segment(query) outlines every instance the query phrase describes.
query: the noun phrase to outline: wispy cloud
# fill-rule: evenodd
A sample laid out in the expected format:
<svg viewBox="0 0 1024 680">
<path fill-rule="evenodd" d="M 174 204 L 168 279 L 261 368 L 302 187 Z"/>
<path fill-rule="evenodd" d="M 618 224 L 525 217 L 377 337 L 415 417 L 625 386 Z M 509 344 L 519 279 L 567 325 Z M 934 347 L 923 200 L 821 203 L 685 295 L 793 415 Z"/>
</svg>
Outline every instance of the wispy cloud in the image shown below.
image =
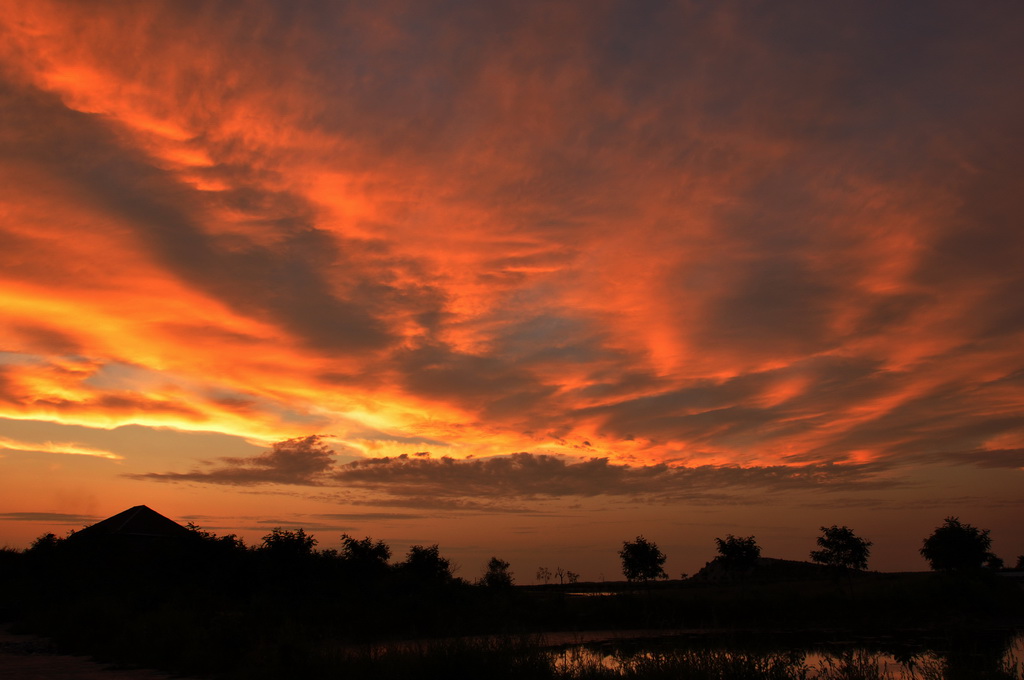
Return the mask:
<svg viewBox="0 0 1024 680">
<path fill-rule="evenodd" d="M 985 468 L 1003 468 L 1024 470 L 1024 447 L 1015 449 L 1002 449 L 980 450 L 945 452 L 930 455 L 925 458 L 929 462 L 941 462 L 949 464 L 967 464 Z"/>
<path fill-rule="evenodd" d="M 96 457 L 112 460 L 122 460 L 124 456 L 105 450 L 95 448 L 72 442 L 32 442 L 20 441 L 0 436 L 0 450 L 8 450 L 22 452 L 58 454 L 63 455 L 75 455 Z"/>
<path fill-rule="evenodd" d="M 0 513 L 0 518 L 7 521 L 26 522 L 44 522 L 53 524 L 68 525 L 89 525 L 94 523 L 101 518 L 95 516 L 87 515 L 44 512 L 8 512 L 4 513 Z"/>
</svg>

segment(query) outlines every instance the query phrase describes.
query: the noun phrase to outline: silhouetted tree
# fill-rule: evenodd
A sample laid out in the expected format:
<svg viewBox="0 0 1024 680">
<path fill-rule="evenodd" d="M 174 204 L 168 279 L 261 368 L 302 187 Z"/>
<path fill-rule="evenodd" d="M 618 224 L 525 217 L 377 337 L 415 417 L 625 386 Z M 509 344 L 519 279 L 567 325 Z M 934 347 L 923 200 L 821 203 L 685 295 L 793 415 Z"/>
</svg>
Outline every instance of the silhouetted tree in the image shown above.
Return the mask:
<svg viewBox="0 0 1024 680">
<path fill-rule="evenodd" d="M 828 527 L 821 526 L 822 536 L 817 538 L 817 544 L 822 550 L 811 551 L 810 556 L 814 562 L 833 567 L 862 570 L 867 569 L 867 563 L 872 543 L 856 536 L 848 526 L 834 526 Z"/>
<path fill-rule="evenodd" d="M 424 583 L 441 584 L 450 582 L 453 578 L 451 571 L 451 564 L 449 560 L 440 556 L 437 544 L 427 547 L 416 545 L 411 547 L 404 562 L 398 565 L 398 570 L 415 580 Z"/>
<path fill-rule="evenodd" d="M 185 526 L 192 534 L 193 537 L 204 542 L 221 546 L 226 548 L 243 549 L 245 548 L 244 540 L 235 534 L 228 534 L 220 536 L 213 532 L 204 530 L 193 522 L 189 521 Z M 312 538 L 314 546 L 316 544 L 316 540 Z"/>
<path fill-rule="evenodd" d="M 193 548 L 198 549 L 199 553 L 217 562 L 223 567 L 224 560 L 232 560 L 245 554 L 246 549 L 243 539 L 234 534 L 229 534 L 222 536 L 218 536 L 213 532 L 204 530 L 193 522 L 188 522 L 185 527 L 190 531 L 193 542 Z"/>
<path fill-rule="evenodd" d="M 391 556 L 391 548 L 382 541 L 374 541 L 368 536 L 361 539 L 356 539 L 346 534 L 342 534 L 340 557 L 353 576 L 360 579 L 377 578 L 385 574 L 388 570 L 388 561 Z"/>
<path fill-rule="evenodd" d="M 757 544 L 754 536 L 738 537 L 729 534 L 725 539 L 715 538 L 721 562 L 730 569 L 746 569 L 754 565 L 760 555 L 761 549 Z"/>
<path fill-rule="evenodd" d="M 207 531 L 203 529 L 198 525 L 191 521 L 188 521 L 185 528 L 191 532 L 194 537 L 205 540 L 211 540 L 216 538 L 215 533 Z"/>
<path fill-rule="evenodd" d="M 932 570 L 953 571 L 961 571 L 979 569 L 993 556 L 989 551 L 991 540 L 988 530 L 981 530 L 969 524 L 962 524 L 958 517 L 947 517 L 942 525 L 936 528 L 932 534 L 924 540 L 920 553 L 930 563 Z"/>
<path fill-rule="evenodd" d="M 580 576 L 581 575 L 568 569 L 566 572 L 566 577 L 570 584 L 576 584 L 579 580 Z"/>
<path fill-rule="evenodd" d="M 318 542 L 311 534 L 306 534 L 302 528 L 295 530 L 289 530 L 279 527 L 275 527 L 270 534 L 263 536 L 260 550 L 276 556 L 287 557 L 303 557 L 312 555 Z"/>
<path fill-rule="evenodd" d="M 59 547 L 61 540 L 56 535 L 51 532 L 47 532 L 34 539 L 27 551 L 38 555 L 48 555 L 53 553 Z"/>
<path fill-rule="evenodd" d="M 1015 569 L 1020 570 L 1024 570 L 1024 555 L 1019 555 L 1017 558 Z"/>
<path fill-rule="evenodd" d="M 546 567 L 540 567 L 536 573 L 536 577 L 538 581 L 542 581 L 546 584 L 550 581 L 552 574 L 550 570 Z"/>
<path fill-rule="evenodd" d="M 514 584 L 513 574 L 510 570 L 510 563 L 493 556 L 488 562 L 487 569 L 479 583 L 484 586 L 492 588 L 509 588 Z"/>
<path fill-rule="evenodd" d="M 641 534 L 632 542 L 624 541 L 622 549 L 618 553 L 622 562 L 623 573 L 629 582 L 638 581 L 644 582 L 658 578 L 668 578 L 662 566 L 667 559 L 654 542 L 648 541 Z"/>
</svg>

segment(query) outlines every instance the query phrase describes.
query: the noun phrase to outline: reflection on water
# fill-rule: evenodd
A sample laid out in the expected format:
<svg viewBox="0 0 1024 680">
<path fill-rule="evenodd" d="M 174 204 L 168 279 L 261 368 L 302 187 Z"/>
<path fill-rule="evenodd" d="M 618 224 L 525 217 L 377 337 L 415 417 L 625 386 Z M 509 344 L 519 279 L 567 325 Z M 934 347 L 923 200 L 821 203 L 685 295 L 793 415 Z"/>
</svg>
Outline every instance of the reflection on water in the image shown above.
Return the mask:
<svg viewBox="0 0 1024 680">
<path fill-rule="evenodd" d="M 642 635 L 588 640 L 559 646 L 550 653 L 556 670 L 571 677 L 579 670 L 600 668 L 629 677 L 644 677 L 653 671 L 679 670 L 679 677 L 719 672 L 713 677 L 786 678 L 816 680 L 844 680 L 858 678 L 885 680 L 1024 680 L 1024 631 L 989 632 L 985 631 L 935 637 L 904 635 L 893 637 L 819 641 L 802 644 L 791 638 L 731 640 L 695 635 L 648 637 Z"/>
</svg>

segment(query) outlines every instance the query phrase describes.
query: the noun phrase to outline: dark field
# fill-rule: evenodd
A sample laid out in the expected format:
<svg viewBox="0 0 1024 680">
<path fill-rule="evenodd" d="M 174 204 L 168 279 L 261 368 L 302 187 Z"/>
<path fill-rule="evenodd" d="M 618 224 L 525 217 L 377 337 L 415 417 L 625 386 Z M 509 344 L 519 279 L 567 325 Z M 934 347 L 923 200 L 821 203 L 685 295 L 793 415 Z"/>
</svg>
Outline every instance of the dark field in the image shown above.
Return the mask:
<svg viewBox="0 0 1024 680">
<path fill-rule="evenodd" d="M 330 553 L 284 554 L 248 550 L 220 540 L 196 540 L 187 546 L 111 544 L 0 552 L 0 576 L 4 585 L 0 616 L 17 631 L 46 635 L 58 650 L 194 676 L 217 678 L 661 678 L 903 678 L 908 667 L 919 678 L 1021 678 L 1021 660 L 1006 656 L 1023 624 L 1024 592 L 1010 572 L 877 574 L 839 572 L 788 579 L 777 573 L 768 578 L 747 577 L 727 583 L 674 582 L 522 587 L 474 584 L 447 575 L 394 567 L 370 571 Z M 898 670 L 878 667 L 880 657 L 902 666 Z"/>
</svg>

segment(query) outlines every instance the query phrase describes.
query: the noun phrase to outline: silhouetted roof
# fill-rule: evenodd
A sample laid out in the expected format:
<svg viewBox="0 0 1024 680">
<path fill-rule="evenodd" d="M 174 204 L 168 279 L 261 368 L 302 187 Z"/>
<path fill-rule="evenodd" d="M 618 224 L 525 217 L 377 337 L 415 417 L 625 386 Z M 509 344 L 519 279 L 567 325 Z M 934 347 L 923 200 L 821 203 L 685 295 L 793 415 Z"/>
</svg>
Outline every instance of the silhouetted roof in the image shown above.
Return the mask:
<svg viewBox="0 0 1024 680">
<path fill-rule="evenodd" d="M 83 529 L 73 534 L 70 538 L 77 539 L 84 537 L 94 538 L 110 536 L 177 538 L 188 536 L 190 530 L 144 505 L 138 505 Z"/>
</svg>

